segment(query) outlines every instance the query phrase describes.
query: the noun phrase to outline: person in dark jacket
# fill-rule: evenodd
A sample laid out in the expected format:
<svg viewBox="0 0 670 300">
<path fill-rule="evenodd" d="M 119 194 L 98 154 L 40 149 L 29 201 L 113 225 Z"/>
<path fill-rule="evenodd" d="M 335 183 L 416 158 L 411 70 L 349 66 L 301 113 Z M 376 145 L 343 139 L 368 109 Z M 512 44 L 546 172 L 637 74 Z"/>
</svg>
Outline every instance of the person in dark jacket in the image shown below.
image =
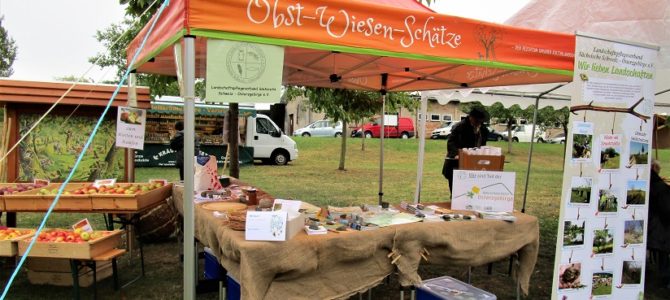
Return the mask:
<svg viewBox="0 0 670 300">
<path fill-rule="evenodd" d="M 649 207 L 647 248 L 658 255 L 658 266 L 663 285 L 670 287 L 670 265 L 668 257 L 670 254 L 670 187 L 660 176 L 660 165 L 657 160 L 653 160 L 651 168 L 649 194 Z"/>
<path fill-rule="evenodd" d="M 180 180 L 184 181 L 184 131 L 184 125 L 182 121 L 175 122 L 175 128 L 177 132 L 170 142 L 170 148 L 176 152 L 176 166 L 178 167 L 180 176 Z M 199 153 L 199 140 L 196 136 L 195 141 L 195 145 L 194 154 L 197 156 Z"/>
<path fill-rule="evenodd" d="M 448 180 L 450 193 L 452 191 L 453 183 L 453 170 L 458 168 L 459 150 L 465 148 L 474 148 L 486 145 L 488 130 L 483 124 L 487 119 L 488 115 L 484 108 L 475 107 L 468 113 L 468 117 L 462 120 L 453 127 L 449 136 L 447 144 L 447 153 L 443 167 L 442 174 Z"/>
</svg>

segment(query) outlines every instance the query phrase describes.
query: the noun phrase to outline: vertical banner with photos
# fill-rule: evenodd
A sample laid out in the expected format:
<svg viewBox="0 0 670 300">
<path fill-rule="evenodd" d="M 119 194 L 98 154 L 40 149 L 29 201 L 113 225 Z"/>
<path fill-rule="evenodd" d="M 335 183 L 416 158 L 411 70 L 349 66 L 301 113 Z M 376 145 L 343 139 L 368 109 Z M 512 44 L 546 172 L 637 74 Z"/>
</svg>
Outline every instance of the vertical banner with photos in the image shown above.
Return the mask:
<svg viewBox="0 0 670 300">
<path fill-rule="evenodd" d="M 553 285 L 552 299 L 642 299 L 644 290 L 647 216 L 649 199 L 650 153 L 653 118 L 655 64 L 658 48 L 630 43 L 618 42 L 577 34 L 575 64 L 569 133 L 566 139 L 567 144 Z"/>
</svg>

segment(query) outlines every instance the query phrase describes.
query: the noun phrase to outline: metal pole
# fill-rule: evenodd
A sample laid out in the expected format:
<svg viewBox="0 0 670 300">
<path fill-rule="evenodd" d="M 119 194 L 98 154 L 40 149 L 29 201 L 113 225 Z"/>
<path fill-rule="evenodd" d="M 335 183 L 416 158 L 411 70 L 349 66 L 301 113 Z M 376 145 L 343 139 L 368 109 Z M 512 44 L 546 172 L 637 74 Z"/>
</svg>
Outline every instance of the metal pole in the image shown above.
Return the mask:
<svg viewBox="0 0 670 300">
<path fill-rule="evenodd" d="M 535 106 L 533 117 L 533 123 L 531 137 L 531 145 L 528 157 L 528 161 L 524 192 L 523 203 L 521 213 L 525 213 L 526 204 L 527 198 L 527 194 L 529 182 L 530 172 L 532 157 L 535 141 L 535 131 L 537 119 L 537 114 L 539 106 L 539 100 L 545 95 L 565 85 L 561 84 L 553 88 L 540 94 L 536 97 Z"/>
<path fill-rule="evenodd" d="M 385 109 L 386 91 L 388 75 L 389 74 L 385 73 L 381 75 L 381 89 L 380 91 L 382 95 L 382 110 L 380 134 L 380 150 L 379 183 L 379 190 L 378 194 L 379 198 L 379 205 L 382 205 L 383 199 L 383 173 L 384 151 L 384 146 L 385 124 Z"/>
<path fill-rule="evenodd" d="M 417 177 L 415 194 L 414 201 L 415 204 L 420 202 L 420 195 L 422 187 L 422 180 L 424 163 L 425 145 L 425 134 L 426 130 L 425 125 L 427 106 L 427 97 L 424 92 L 421 95 L 421 106 L 420 108 L 422 117 L 419 121 L 419 148 L 417 168 Z"/>
<path fill-rule="evenodd" d="M 195 36 L 184 36 L 184 59 L 183 63 L 184 77 L 184 177 L 183 203 L 184 218 L 183 222 L 184 230 L 184 244 L 183 295 L 183 299 L 196 299 L 195 286 L 195 276 L 194 221 L 194 206 L 193 202 L 194 188 L 194 167 L 195 127 L 194 122 L 195 116 L 194 112 L 195 108 Z"/>
</svg>

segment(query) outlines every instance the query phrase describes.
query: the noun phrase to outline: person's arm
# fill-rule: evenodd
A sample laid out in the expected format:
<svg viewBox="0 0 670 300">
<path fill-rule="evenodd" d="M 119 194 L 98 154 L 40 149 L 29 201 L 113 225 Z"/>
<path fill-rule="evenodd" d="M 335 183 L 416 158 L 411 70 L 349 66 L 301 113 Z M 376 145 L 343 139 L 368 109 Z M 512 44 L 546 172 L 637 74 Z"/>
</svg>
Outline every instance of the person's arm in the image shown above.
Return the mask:
<svg viewBox="0 0 670 300">
<path fill-rule="evenodd" d="M 462 132 L 461 126 L 457 125 L 455 125 L 450 134 L 448 140 L 447 145 L 448 151 L 447 156 L 451 158 L 455 158 L 458 154 L 459 149 L 462 148 L 461 134 Z"/>
<path fill-rule="evenodd" d="M 183 135 L 177 133 L 170 142 L 170 148 L 175 151 L 178 151 L 183 149 Z"/>
</svg>

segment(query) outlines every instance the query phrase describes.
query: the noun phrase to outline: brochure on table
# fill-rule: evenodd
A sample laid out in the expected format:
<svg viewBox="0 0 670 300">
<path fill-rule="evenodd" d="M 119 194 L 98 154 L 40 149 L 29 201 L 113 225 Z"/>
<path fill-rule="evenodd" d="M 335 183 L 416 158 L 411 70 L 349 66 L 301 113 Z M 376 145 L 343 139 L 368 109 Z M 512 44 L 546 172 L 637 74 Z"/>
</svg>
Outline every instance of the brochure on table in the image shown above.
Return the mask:
<svg viewBox="0 0 670 300">
<path fill-rule="evenodd" d="M 654 67 L 658 49 L 577 35 L 577 39 L 570 122 L 567 142 L 558 237 L 552 295 L 552 299 L 642 299 L 644 288 L 647 216 L 648 211 L 654 90 Z"/>
<path fill-rule="evenodd" d="M 515 172 L 475 171 L 465 170 L 454 170 L 453 181 L 454 179 L 451 207 L 454 210 L 474 210 L 488 212 L 512 212 L 514 207 L 515 176 Z"/>
</svg>

